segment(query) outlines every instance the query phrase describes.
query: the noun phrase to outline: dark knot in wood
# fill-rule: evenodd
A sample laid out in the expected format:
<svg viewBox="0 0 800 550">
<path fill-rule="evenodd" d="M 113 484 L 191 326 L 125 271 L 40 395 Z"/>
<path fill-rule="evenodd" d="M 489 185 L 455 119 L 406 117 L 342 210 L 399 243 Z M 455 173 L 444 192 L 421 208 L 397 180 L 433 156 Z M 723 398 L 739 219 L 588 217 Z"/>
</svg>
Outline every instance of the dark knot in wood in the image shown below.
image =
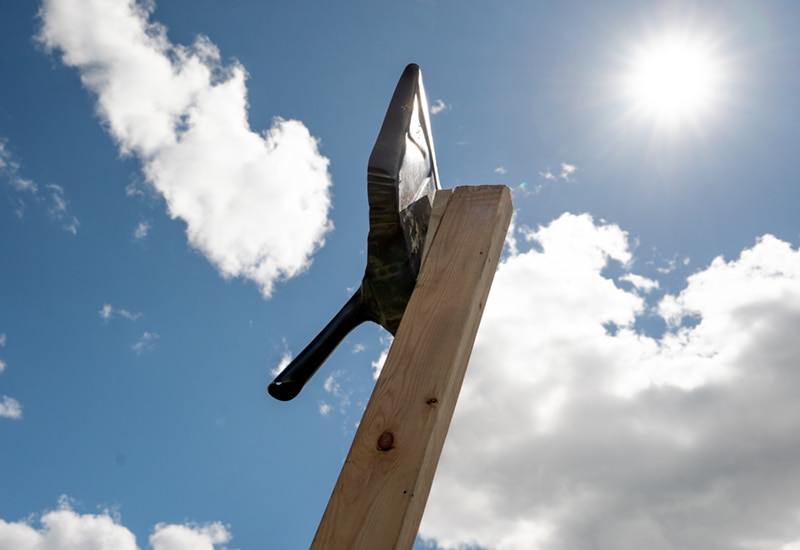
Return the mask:
<svg viewBox="0 0 800 550">
<path fill-rule="evenodd" d="M 394 438 L 393 434 L 390 432 L 385 432 L 379 437 L 378 441 L 377 446 L 380 451 L 388 451 L 393 448 Z"/>
</svg>

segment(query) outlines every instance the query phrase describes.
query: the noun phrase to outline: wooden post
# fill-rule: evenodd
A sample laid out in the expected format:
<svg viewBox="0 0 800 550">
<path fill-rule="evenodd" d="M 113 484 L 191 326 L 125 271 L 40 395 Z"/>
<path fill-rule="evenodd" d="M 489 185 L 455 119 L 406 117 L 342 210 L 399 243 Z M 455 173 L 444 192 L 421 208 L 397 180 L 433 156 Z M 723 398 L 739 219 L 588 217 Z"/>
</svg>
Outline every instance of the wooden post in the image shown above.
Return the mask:
<svg viewBox="0 0 800 550">
<path fill-rule="evenodd" d="M 414 543 L 437 465 L 461 386 L 486 300 L 497 266 L 512 213 L 510 190 L 504 186 L 469 186 L 441 192 L 447 201 L 438 196 L 429 231 L 435 233 L 408 305 L 312 544 L 315 550 L 356 550 L 411 549 Z"/>
</svg>

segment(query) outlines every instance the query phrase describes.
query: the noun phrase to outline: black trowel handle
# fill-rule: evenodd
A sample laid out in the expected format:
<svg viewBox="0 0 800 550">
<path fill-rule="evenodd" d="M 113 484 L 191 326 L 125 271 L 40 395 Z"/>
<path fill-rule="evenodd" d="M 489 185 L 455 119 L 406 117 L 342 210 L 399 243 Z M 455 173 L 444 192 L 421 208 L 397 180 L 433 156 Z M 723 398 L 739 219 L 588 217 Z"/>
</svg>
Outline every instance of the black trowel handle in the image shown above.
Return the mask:
<svg viewBox="0 0 800 550">
<path fill-rule="evenodd" d="M 293 399 L 316 372 L 325 360 L 348 334 L 357 326 L 368 319 L 365 315 L 362 306 L 362 292 L 360 288 L 322 330 L 290 363 L 284 370 L 280 372 L 268 387 L 268 391 L 271 396 L 282 401 L 287 401 Z"/>
</svg>

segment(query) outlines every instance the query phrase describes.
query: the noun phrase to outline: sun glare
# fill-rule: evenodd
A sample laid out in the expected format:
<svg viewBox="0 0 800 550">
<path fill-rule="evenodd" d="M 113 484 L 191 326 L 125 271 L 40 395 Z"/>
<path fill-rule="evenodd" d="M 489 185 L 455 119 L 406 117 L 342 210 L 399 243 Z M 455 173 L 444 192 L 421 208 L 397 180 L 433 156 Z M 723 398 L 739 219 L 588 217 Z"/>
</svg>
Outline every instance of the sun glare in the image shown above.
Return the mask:
<svg viewBox="0 0 800 550">
<path fill-rule="evenodd" d="M 673 35 L 650 41 L 637 47 L 631 61 L 630 69 L 625 79 L 625 93 L 633 103 L 636 112 L 661 124 L 674 125 L 697 119 L 716 105 L 720 89 L 720 61 L 710 46 L 698 40 Z"/>
</svg>

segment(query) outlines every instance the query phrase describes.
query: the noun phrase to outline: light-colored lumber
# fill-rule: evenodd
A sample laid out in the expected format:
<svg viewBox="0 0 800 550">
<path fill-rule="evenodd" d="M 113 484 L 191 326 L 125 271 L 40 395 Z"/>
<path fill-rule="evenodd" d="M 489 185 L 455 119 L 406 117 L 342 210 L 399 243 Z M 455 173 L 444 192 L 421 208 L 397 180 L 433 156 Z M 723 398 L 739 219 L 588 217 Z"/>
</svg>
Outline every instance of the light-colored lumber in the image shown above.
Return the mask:
<svg viewBox="0 0 800 550">
<path fill-rule="evenodd" d="M 461 386 L 480 320 L 499 259 L 512 213 L 510 190 L 503 186 L 458 187 L 447 201 L 414 290 L 311 547 L 316 550 L 362 550 L 411 549 L 416 537 L 435 471 Z"/>
</svg>

